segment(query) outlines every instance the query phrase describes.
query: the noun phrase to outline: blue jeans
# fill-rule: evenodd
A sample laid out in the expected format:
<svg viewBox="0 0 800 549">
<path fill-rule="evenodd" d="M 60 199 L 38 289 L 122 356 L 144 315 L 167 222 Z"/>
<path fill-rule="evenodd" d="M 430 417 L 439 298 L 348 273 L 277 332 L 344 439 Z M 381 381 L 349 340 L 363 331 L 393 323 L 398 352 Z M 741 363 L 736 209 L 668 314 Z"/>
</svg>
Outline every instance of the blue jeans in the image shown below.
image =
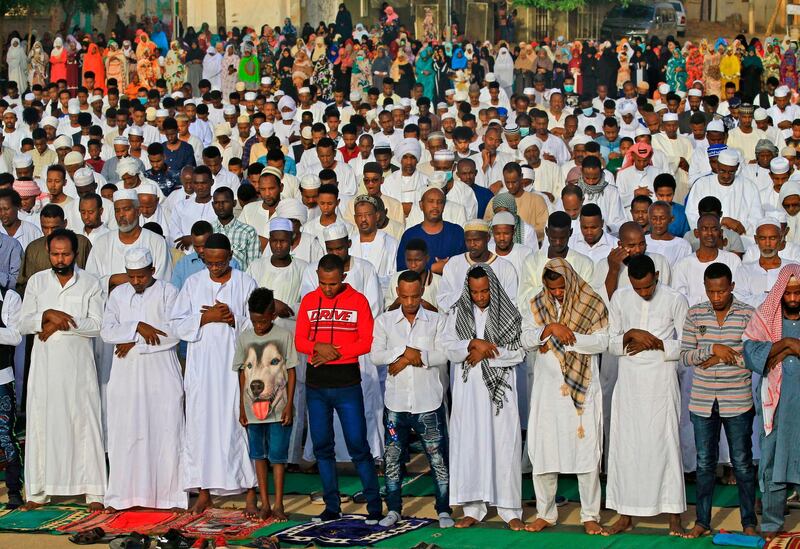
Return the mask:
<svg viewBox="0 0 800 549">
<path fill-rule="evenodd" d="M 374 462 L 368 442 L 362 390 L 360 384 L 347 387 L 325 388 L 318 388 L 307 386 L 306 393 L 309 422 L 309 428 L 323 488 L 323 498 L 328 512 L 341 513 L 336 465 L 333 415 L 334 409 L 340 420 L 347 448 L 361 481 L 366 499 L 368 513 L 378 515 L 382 510 L 378 481 Z"/>
<path fill-rule="evenodd" d="M 0 447 L 3 451 L 7 462 L 5 473 L 5 482 L 9 492 L 20 492 L 22 487 L 21 476 L 22 471 L 20 449 L 15 432 L 16 410 L 15 385 L 13 381 L 0 386 Z"/>
<path fill-rule="evenodd" d="M 690 413 L 691 421 L 693 425 L 697 455 L 696 484 L 696 523 L 710 530 L 712 499 L 716 478 L 716 470 L 719 454 L 719 439 L 722 425 L 724 425 L 738 491 L 741 522 L 743 528 L 756 527 L 755 500 L 756 488 L 755 471 L 752 461 L 752 426 L 754 415 L 754 409 L 734 417 L 720 417 L 718 401 L 712 405 L 711 416 L 707 418 Z"/>
<path fill-rule="evenodd" d="M 447 423 L 444 403 L 438 409 L 418 414 L 407 412 L 394 412 L 385 407 L 383 419 L 385 430 L 385 475 L 387 508 L 398 513 L 402 511 L 402 487 L 404 458 L 408 452 L 408 438 L 411 431 L 415 432 L 421 440 L 430 465 L 435 489 L 435 508 L 438 513 L 452 513 L 449 502 L 448 442 Z"/>
</svg>

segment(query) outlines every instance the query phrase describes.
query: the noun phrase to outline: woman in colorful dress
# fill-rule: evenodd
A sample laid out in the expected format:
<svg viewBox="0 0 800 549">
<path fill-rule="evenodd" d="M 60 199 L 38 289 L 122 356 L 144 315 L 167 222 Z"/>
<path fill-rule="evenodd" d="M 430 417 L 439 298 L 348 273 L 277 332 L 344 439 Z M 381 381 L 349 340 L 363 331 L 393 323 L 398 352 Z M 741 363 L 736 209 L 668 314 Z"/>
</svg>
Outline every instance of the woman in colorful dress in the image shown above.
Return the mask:
<svg viewBox="0 0 800 549">
<path fill-rule="evenodd" d="M 703 79 L 705 86 L 705 93 L 708 95 L 715 95 L 719 97 L 721 92 L 721 75 L 719 66 L 721 59 L 721 52 L 717 49 L 712 49 L 706 41 L 702 39 L 701 44 L 701 50 L 704 54 L 703 73 Z"/>
<path fill-rule="evenodd" d="M 680 91 L 685 92 L 687 79 L 686 64 L 680 49 L 676 47 L 672 51 L 672 56 L 667 63 L 666 80 L 670 87 L 671 91 L 676 92 Z"/>
<path fill-rule="evenodd" d="M 351 81 L 351 92 L 360 92 L 364 98 L 368 90 L 371 86 L 371 65 L 366 48 L 360 47 L 355 52 L 355 60 L 353 66 Z"/>
<path fill-rule="evenodd" d="M 124 90 L 128 83 L 128 66 L 127 59 L 119 47 L 118 43 L 114 40 L 110 40 L 106 50 L 104 63 L 107 80 L 116 79 L 117 83 L 118 90 Z"/>
<path fill-rule="evenodd" d="M 764 71 L 763 77 L 764 82 L 772 76 L 780 81 L 780 70 L 781 62 L 780 49 L 778 44 L 767 41 L 765 54 L 763 59 Z"/>
<path fill-rule="evenodd" d="M 186 57 L 186 53 L 180 46 L 179 41 L 172 41 L 168 52 L 165 59 L 165 78 L 167 82 L 167 88 L 169 92 L 174 91 L 182 86 L 187 80 L 188 73 L 184 61 Z M 227 95 L 223 96 L 227 99 Z"/>
<path fill-rule="evenodd" d="M 79 56 L 81 45 L 75 38 L 70 35 L 67 39 L 66 62 L 66 72 L 67 88 L 73 96 L 81 82 L 81 64 Z"/>
<path fill-rule="evenodd" d="M 150 40 L 146 33 L 139 34 L 139 42 L 136 49 L 137 69 L 137 73 L 139 78 L 140 86 L 150 88 L 155 82 L 155 80 L 151 80 L 153 73 L 151 54 L 156 49 L 154 44 Z"/>
<path fill-rule="evenodd" d="M 736 54 L 735 46 L 731 46 L 726 49 L 725 53 L 720 62 L 719 67 L 721 78 L 722 93 L 721 100 L 725 100 L 729 99 L 725 94 L 726 84 L 733 83 L 738 92 L 741 75 L 741 63 L 740 59 Z"/>
<path fill-rule="evenodd" d="M 788 86 L 790 90 L 795 90 L 798 84 L 797 65 L 797 59 L 796 55 L 797 43 L 792 41 L 784 53 L 783 56 L 780 67 L 780 78 L 782 85 Z"/>
<path fill-rule="evenodd" d="M 698 80 L 702 81 L 703 75 L 704 56 L 695 43 L 688 46 L 688 52 L 686 58 L 687 85 L 691 85 L 694 81 Z"/>
<path fill-rule="evenodd" d="M 236 84 L 238 80 L 238 71 L 241 59 L 237 53 L 234 45 L 230 43 L 225 47 L 225 53 L 222 60 L 221 89 L 223 99 L 227 101 L 231 93 L 235 91 Z"/>
<path fill-rule="evenodd" d="M 251 90 L 257 89 L 260 81 L 260 74 L 259 59 L 255 52 L 255 48 L 252 42 L 247 41 L 242 44 L 242 56 L 239 62 L 238 69 L 238 79 L 245 83 L 246 89 Z M 225 67 L 223 62 L 223 78 L 225 75 Z"/>
<path fill-rule="evenodd" d="M 751 104 L 754 98 L 761 90 L 762 75 L 764 71 L 763 63 L 761 59 L 757 54 L 755 46 L 750 46 L 742 60 L 740 87 L 743 101 Z"/>
<path fill-rule="evenodd" d="M 103 57 L 97 45 L 92 43 L 88 46 L 86 54 L 83 59 L 83 80 L 85 83 L 85 76 L 87 72 L 92 72 L 94 76 L 95 87 L 98 87 L 106 91 L 106 77 L 105 66 L 103 61 Z"/>
<path fill-rule="evenodd" d="M 28 72 L 29 86 L 40 85 L 44 87 L 47 83 L 48 69 L 48 57 L 44 50 L 40 41 L 36 41 L 28 55 L 28 61 L 29 65 Z"/>
<path fill-rule="evenodd" d="M 423 88 L 423 95 L 432 101 L 434 100 L 435 86 L 435 77 L 432 56 L 432 51 L 429 45 L 421 50 L 417 58 L 415 66 L 416 72 L 416 79 L 418 83 L 422 84 Z"/>
</svg>

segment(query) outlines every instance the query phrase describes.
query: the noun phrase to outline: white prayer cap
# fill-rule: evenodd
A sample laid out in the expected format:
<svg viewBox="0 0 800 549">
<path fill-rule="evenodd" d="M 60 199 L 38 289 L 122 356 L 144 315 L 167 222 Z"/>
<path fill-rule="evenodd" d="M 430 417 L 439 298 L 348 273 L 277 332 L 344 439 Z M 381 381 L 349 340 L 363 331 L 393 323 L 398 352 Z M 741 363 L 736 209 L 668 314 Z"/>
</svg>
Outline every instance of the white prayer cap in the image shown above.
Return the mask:
<svg viewBox="0 0 800 549">
<path fill-rule="evenodd" d="M 296 103 L 292 97 L 285 95 L 279 99 L 278 103 L 278 107 L 279 111 L 283 111 L 284 108 L 289 108 L 292 110 L 296 110 Z"/>
<path fill-rule="evenodd" d="M 286 219 L 299 221 L 301 225 L 305 224 L 308 218 L 308 208 L 298 199 L 281 199 L 275 209 L 275 216 Z"/>
<path fill-rule="evenodd" d="M 532 135 L 528 135 L 521 140 L 518 145 L 517 150 L 523 153 L 530 147 L 535 145 L 541 148 L 540 141 L 536 137 Z M 572 145 L 576 144 L 576 139 L 580 136 L 575 136 L 572 141 Z"/>
<path fill-rule="evenodd" d="M 489 222 L 487 220 L 476 218 L 466 222 L 464 226 L 464 232 L 471 231 L 489 232 L 490 228 Z"/>
<path fill-rule="evenodd" d="M 385 109 L 388 110 L 392 111 L 399 110 L 405 110 L 405 107 L 401 104 L 393 104 L 389 109 Z"/>
<path fill-rule="evenodd" d="M 777 98 L 783 98 L 789 96 L 790 92 L 790 91 L 789 87 L 784 85 L 785 86 L 780 86 L 775 90 L 774 95 Z"/>
<path fill-rule="evenodd" d="M 227 123 L 223 123 L 217 124 L 214 128 L 214 137 L 225 136 L 230 136 L 232 132 L 230 125 L 226 122 Z"/>
<path fill-rule="evenodd" d="M 318 176 L 313 174 L 305 174 L 300 180 L 299 184 L 300 188 L 310 190 L 317 189 L 321 187 L 321 182 Z"/>
<path fill-rule="evenodd" d="M 688 92 L 688 96 L 691 97 L 702 97 L 704 93 L 700 90 L 696 88 L 691 88 Z"/>
<path fill-rule="evenodd" d="M 119 136 L 114 138 L 112 144 L 115 145 L 120 145 L 129 146 L 129 142 L 127 137 L 123 136 Z"/>
<path fill-rule="evenodd" d="M 269 85 L 273 82 L 272 81 L 271 77 L 266 76 L 261 78 L 261 84 L 265 85 Z"/>
<path fill-rule="evenodd" d="M 356 91 L 350 93 L 349 98 L 350 101 L 360 101 L 362 100 L 362 96 L 360 92 Z"/>
<path fill-rule="evenodd" d="M 386 136 L 382 133 L 377 133 L 379 134 L 375 134 L 373 144 L 373 150 L 380 149 L 391 149 L 391 144 Z"/>
<path fill-rule="evenodd" d="M 324 228 L 323 233 L 324 241 L 327 242 L 348 238 L 348 231 L 347 226 L 343 223 L 338 221 Z"/>
<path fill-rule="evenodd" d="M 282 171 L 278 168 L 273 166 L 267 166 L 261 171 L 260 176 L 271 175 L 275 177 L 280 181 L 282 181 L 283 175 Z"/>
<path fill-rule="evenodd" d="M 126 175 L 130 175 L 134 176 L 139 174 L 139 165 L 134 158 L 130 157 L 126 157 L 119 160 L 116 170 L 118 176 L 122 178 Z"/>
<path fill-rule="evenodd" d="M 402 159 L 403 155 L 410 154 L 415 157 L 418 162 L 421 155 L 421 146 L 419 140 L 412 138 L 404 138 L 396 148 L 396 156 Z"/>
<path fill-rule="evenodd" d="M 412 106 L 412 102 L 410 98 L 406 97 L 402 97 L 404 98 L 401 98 L 401 105 L 404 107 L 410 107 Z"/>
<path fill-rule="evenodd" d="M 529 87 L 523 89 L 523 95 L 527 95 L 526 96 L 535 94 L 535 88 Z"/>
<path fill-rule="evenodd" d="M 444 172 L 435 171 L 428 179 L 428 187 L 442 189 L 446 186 L 447 182 L 446 176 Z"/>
<path fill-rule="evenodd" d="M 145 112 L 146 112 L 146 121 L 151 122 L 155 121 L 156 119 L 157 109 L 154 107 L 148 107 Z"/>
<path fill-rule="evenodd" d="M 273 217 L 269 222 L 269 232 L 280 231 L 293 232 L 293 226 L 291 220 L 286 218 L 280 217 Z"/>
<path fill-rule="evenodd" d="M 636 113 L 637 109 L 635 104 L 626 100 L 619 105 L 618 110 L 621 116 L 629 115 L 633 115 Z"/>
<path fill-rule="evenodd" d="M 73 142 L 71 138 L 67 136 L 63 135 L 59 135 L 54 141 L 53 145 L 56 150 L 63 148 L 72 148 Z M 125 138 L 126 142 L 127 145 L 127 138 Z"/>
<path fill-rule="evenodd" d="M 134 247 L 128 249 L 125 253 L 124 257 L 125 261 L 125 268 L 131 270 L 142 269 L 153 265 L 152 255 L 148 249 L 143 247 Z"/>
<path fill-rule="evenodd" d="M 800 182 L 796 181 L 789 180 L 783 185 L 781 187 L 779 194 L 779 199 L 781 204 L 786 197 L 796 195 L 800 195 Z"/>
<path fill-rule="evenodd" d="M 157 109 L 155 114 L 156 118 L 165 118 L 169 117 L 169 111 L 166 109 Z"/>
<path fill-rule="evenodd" d="M 780 230 L 781 228 L 781 223 L 777 218 L 772 215 L 767 215 L 762 218 L 756 223 L 756 229 L 757 229 L 763 226 L 767 226 L 771 225 L 774 226 Z"/>
<path fill-rule="evenodd" d="M 651 135 L 649 128 L 640 126 L 639 128 L 638 126 L 635 132 L 635 137 L 637 137 L 645 135 Z"/>
<path fill-rule="evenodd" d="M 138 195 L 151 195 L 158 196 L 158 189 L 157 185 L 153 182 L 149 181 L 144 181 L 135 189 Z"/>
<path fill-rule="evenodd" d="M 788 223 L 788 216 L 784 208 L 779 210 L 774 210 L 770 212 L 770 216 L 774 217 L 782 224 Z"/>
<path fill-rule="evenodd" d="M 468 99 L 468 95 L 465 91 L 459 91 L 455 93 L 454 100 L 460 102 L 467 101 Z"/>
<path fill-rule="evenodd" d="M 102 101 L 103 99 L 103 97 L 98 95 L 94 95 L 90 97 L 89 97 L 87 101 L 89 104 L 93 103 L 97 101 Z"/>
<path fill-rule="evenodd" d="M 49 126 L 54 128 L 58 128 L 59 123 L 57 118 L 53 116 L 46 116 L 42 119 L 41 124 L 41 125 L 44 129 L 44 127 Z"/>
<path fill-rule="evenodd" d="M 496 81 L 496 77 L 494 73 L 490 72 L 485 74 L 485 81 L 488 82 L 494 82 Z"/>
<path fill-rule="evenodd" d="M 535 178 L 535 172 L 533 168 L 529 167 L 523 167 L 521 168 L 522 172 L 522 179 L 525 180 L 534 180 Z"/>
<path fill-rule="evenodd" d="M 246 115 L 239 115 L 237 119 L 237 124 L 245 123 L 250 123 L 250 117 Z"/>
<path fill-rule="evenodd" d="M 68 102 L 68 115 L 75 115 L 80 114 L 81 110 L 80 109 L 80 102 L 76 99 L 70 99 Z"/>
<path fill-rule="evenodd" d="M 669 112 L 665 114 L 664 113 L 662 120 L 662 121 L 666 123 L 671 122 L 678 122 L 678 114 Z"/>
<path fill-rule="evenodd" d="M 180 91 L 176 91 L 171 94 L 171 96 L 175 99 L 180 99 L 184 98 L 184 94 Z"/>
<path fill-rule="evenodd" d="M 94 170 L 89 167 L 85 166 L 75 171 L 73 178 L 76 187 L 85 187 L 91 185 L 95 182 L 94 174 Z"/>
<path fill-rule="evenodd" d="M 127 200 L 138 201 L 138 195 L 136 189 L 119 189 L 113 193 L 113 202 L 122 201 Z"/>
<path fill-rule="evenodd" d="M 298 94 L 310 94 L 311 92 L 310 88 L 308 87 L 302 87 L 298 89 Z"/>
<path fill-rule="evenodd" d="M 724 125 L 721 119 L 714 119 L 707 124 L 706 131 L 709 132 L 719 132 L 724 133 L 725 130 Z"/>
<path fill-rule="evenodd" d="M 244 100 L 250 102 L 255 100 L 257 96 L 258 95 L 254 92 L 246 92 L 245 95 Z"/>
<path fill-rule="evenodd" d="M 768 115 L 767 111 L 763 108 L 759 107 L 757 108 L 756 108 L 753 115 L 755 121 L 762 121 L 768 119 Z"/>
<path fill-rule="evenodd" d="M 455 152 L 447 149 L 442 149 L 437 151 L 433 155 L 433 160 L 436 161 L 451 161 L 451 162 L 455 160 Z"/>
<path fill-rule="evenodd" d="M 686 92 L 681 90 L 677 90 L 675 93 L 682 99 L 686 97 L 687 95 L 687 93 Z"/>
<path fill-rule="evenodd" d="M 657 101 L 654 105 L 654 111 L 657 113 L 663 110 L 668 110 L 668 106 L 660 101 Z"/>
<path fill-rule="evenodd" d="M 280 90 L 275 91 L 273 95 L 273 99 L 278 99 L 286 95 L 284 91 L 279 89 Z"/>
<path fill-rule="evenodd" d="M 587 135 L 583 134 L 584 135 L 578 135 L 574 136 L 570 143 L 573 147 L 579 145 L 585 145 L 592 142 L 592 138 Z M 529 143 L 528 147 L 531 145 Z"/>
<path fill-rule="evenodd" d="M 665 95 L 669 93 L 670 92 L 670 88 L 669 84 L 663 83 L 662 83 L 658 85 L 658 90 L 660 94 Z"/>
<path fill-rule="evenodd" d="M 451 119 L 455 120 L 456 118 L 454 114 L 450 112 L 446 112 L 448 113 L 444 113 L 441 117 L 442 122 L 443 121 L 447 119 Z"/>
<path fill-rule="evenodd" d="M 26 101 L 31 101 L 35 100 L 35 95 L 32 93 L 30 92 L 25 94 L 23 100 Z"/>
<path fill-rule="evenodd" d="M 306 126 L 302 128 L 301 133 L 301 137 L 308 140 L 312 139 L 312 131 L 310 126 Z"/>
<path fill-rule="evenodd" d="M 273 124 L 269 122 L 263 122 L 259 127 L 259 133 L 261 137 L 266 138 L 271 137 L 275 133 Z"/>
<path fill-rule="evenodd" d="M 194 98 L 189 98 L 184 101 L 184 106 L 191 105 L 196 105 L 196 102 Z"/>
<path fill-rule="evenodd" d="M 237 109 L 235 105 L 234 105 L 228 104 L 230 105 L 225 105 L 223 108 L 223 115 L 228 116 L 236 115 L 237 113 Z"/>
<path fill-rule="evenodd" d="M 135 125 L 134 125 L 129 128 L 128 133 L 129 136 L 134 136 L 143 137 L 143 130 L 142 128 Z"/>
<path fill-rule="evenodd" d="M 80 153 L 75 151 L 71 151 L 65 156 L 64 160 L 64 164 L 67 165 L 81 164 L 83 161 L 83 157 Z"/>
<path fill-rule="evenodd" d="M 740 163 L 740 158 L 738 154 L 734 151 L 730 149 L 725 150 L 721 151 L 718 157 L 718 163 L 728 166 L 736 166 Z"/>
<path fill-rule="evenodd" d="M 31 155 L 27 153 L 18 153 L 14 155 L 12 163 L 15 169 L 25 168 L 29 167 L 33 165 L 33 161 Z"/>
<path fill-rule="evenodd" d="M 781 156 L 777 156 L 771 160 L 769 168 L 771 173 L 778 174 L 783 174 L 787 173 L 790 169 L 790 165 L 789 160 Z"/>
<path fill-rule="evenodd" d="M 454 89 L 449 89 L 445 91 L 445 96 L 451 96 L 456 94 L 454 93 L 456 93 Z"/>
<path fill-rule="evenodd" d="M 516 220 L 514 215 L 507 211 L 502 211 L 495 214 L 492 219 L 491 223 L 492 227 L 500 225 L 505 225 L 516 226 Z"/>
</svg>

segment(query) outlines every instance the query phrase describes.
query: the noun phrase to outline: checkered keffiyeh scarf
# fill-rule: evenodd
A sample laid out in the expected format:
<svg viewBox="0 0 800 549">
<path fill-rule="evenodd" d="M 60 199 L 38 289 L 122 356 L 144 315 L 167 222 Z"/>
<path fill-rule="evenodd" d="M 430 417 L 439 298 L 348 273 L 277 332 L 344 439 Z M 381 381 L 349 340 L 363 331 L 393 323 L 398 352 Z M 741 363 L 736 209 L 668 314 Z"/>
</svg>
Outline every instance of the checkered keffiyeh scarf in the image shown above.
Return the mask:
<svg viewBox="0 0 800 549">
<path fill-rule="evenodd" d="M 481 267 L 489 276 L 490 300 L 488 308 L 488 316 L 482 339 L 494 344 L 498 347 L 504 347 L 512 351 L 521 348 L 521 315 L 511 299 L 501 285 L 491 267 L 483 263 L 478 263 L 469 268 L 461 296 L 451 309 L 451 314 L 456 314 L 456 334 L 462 340 L 469 340 L 477 338 L 473 304 L 468 286 L 469 272 Z M 480 363 L 482 378 L 490 394 L 497 416 L 507 400 L 505 391 L 512 388 L 508 380 L 512 367 L 490 367 L 488 359 L 483 359 Z M 466 383 L 469 373 L 474 366 L 462 362 L 462 380 Z"/>
<path fill-rule="evenodd" d="M 553 323 L 559 323 L 564 325 L 575 333 L 587 335 L 604 328 L 608 325 L 608 315 L 606 307 L 600 296 L 578 275 L 570 264 L 563 258 L 553 258 L 546 263 L 545 268 L 560 274 L 565 280 L 565 291 L 563 303 L 559 309 L 556 299 L 544 288 L 531 300 L 531 308 L 535 321 L 543 326 Z M 591 355 L 566 350 L 564 345 L 553 335 L 550 339 L 551 349 L 559 361 L 567 390 L 577 410 L 582 411 L 587 391 L 591 381 Z"/>
<path fill-rule="evenodd" d="M 783 296 L 790 279 L 794 278 L 800 281 L 800 265 L 790 264 L 781 268 L 776 281 L 765 300 L 758 308 L 750 320 L 744 332 L 743 339 L 757 341 L 767 341 L 775 343 L 782 339 L 783 317 Z M 782 363 L 779 363 L 770 370 L 762 381 L 761 391 L 763 423 L 766 435 L 771 434 L 774 424 L 774 419 L 781 393 L 782 375 Z"/>
</svg>

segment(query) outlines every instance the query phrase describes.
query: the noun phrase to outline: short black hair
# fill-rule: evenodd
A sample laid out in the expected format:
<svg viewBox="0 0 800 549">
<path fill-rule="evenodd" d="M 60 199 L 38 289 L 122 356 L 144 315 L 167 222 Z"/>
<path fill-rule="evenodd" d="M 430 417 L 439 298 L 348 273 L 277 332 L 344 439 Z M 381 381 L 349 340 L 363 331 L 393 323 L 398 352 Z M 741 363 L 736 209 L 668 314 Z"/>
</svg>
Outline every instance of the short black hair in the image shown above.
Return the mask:
<svg viewBox="0 0 800 549">
<path fill-rule="evenodd" d="M 22 206 L 21 198 L 18 192 L 12 189 L 0 189 L 0 200 L 5 199 L 9 199 L 11 203 L 14 207 L 19 208 Z"/>
<path fill-rule="evenodd" d="M 63 221 L 65 219 L 65 215 L 64 211 L 61 206 L 56 204 L 50 203 L 45 205 L 42 209 L 40 213 L 40 218 L 58 218 Z"/>
<path fill-rule="evenodd" d="M 190 231 L 192 236 L 199 236 L 209 234 L 213 234 L 213 228 L 209 222 L 204 220 L 200 220 L 195 222 L 192 226 Z"/>
<path fill-rule="evenodd" d="M 426 255 L 428 254 L 428 247 L 426 242 L 422 239 L 418 238 L 414 238 L 409 241 L 406 246 L 405 251 L 417 251 L 421 252 Z"/>
<path fill-rule="evenodd" d="M 468 278 L 473 279 L 479 279 L 488 277 L 488 273 L 486 271 L 483 266 L 477 266 L 473 268 L 468 272 Z"/>
<path fill-rule="evenodd" d="M 580 211 L 580 217 L 602 217 L 602 211 L 598 205 L 594 203 L 589 203 L 584 205 L 583 205 Z"/>
<path fill-rule="evenodd" d="M 562 211 L 556 211 L 549 215 L 547 223 L 547 228 L 571 228 L 572 221 L 570 217 L 566 212 Z"/>
<path fill-rule="evenodd" d="M 232 248 L 229 238 L 225 235 L 221 233 L 213 233 L 207 240 L 205 244 L 205 249 L 220 249 L 225 250 L 230 252 Z"/>
<path fill-rule="evenodd" d="M 421 282 L 421 278 L 419 273 L 415 271 L 411 270 L 407 270 L 400 273 L 398 277 L 398 286 L 400 282 L 412 283 L 417 282 Z"/>
<path fill-rule="evenodd" d="M 653 187 L 656 192 L 659 188 L 668 187 L 675 191 L 676 187 L 676 182 L 673 174 L 663 173 L 656 176 L 653 183 Z"/>
<path fill-rule="evenodd" d="M 339 194 L 339 190 L 337 185 L 331 184 L 324 184 L 319 187 L 318 194 L 331 194 L 338 198 Z"/>
<path fill-rule="evenodd" d="M 631 258 L 627 265 L 629 277 L 635 280 L 640 280 L 644 278 L 649 274 L 655 275 L 656 269 L 653 260 L 645 254 L 641 254 Z"/>
<path fill-rule="evenodd" d="M 147 147 L 147 151 L 148 155 L 153 156 L 160 155 L 164 154 L 164 146 L 159 142 L 154 142 Z"/>
<path fill-rule="evenodd" d="M 594 156 L 586 156 L 583 160 L 581 166 L 583 168 L 596 168 L 601 169 L 602 165 L 600 159 Z"/>
<path fill-rule="evenodd" d="M 326 254 L 319 260 L 318 265 L 318 269 L 326 272 L 337 271 L 343 274 L 344 272 L 344 261 L 338 256 L 334 254 Z"/>
<path fill-rule="evenodd" d="M 88 193 L 80 197 L 79 203 L 85 200 L 94 200 L 97 207 L 99 209 L 103 207 L 102 197 L 96 193 Z"/>
<path fill-rule="evenodd" d="M 222 186 L 213 191 L 213 196 L 216 196 L 218 194 L 222 194 L 226 195 L 227 198 L 233 201 L 235 198 L 232 189 L 226 186 Z"/>
<path fill-rule="evenodd" d="M 239 186 L 237 190 L 237 199 L 248 202 L 254 200 L 258 195 L 257 190 L 251 184 L 247 183 Z"/>
<path fill-rule="evenodd" d="M 732 273 L 729 267 L 723 263 L 718 262 L 714 262 L 705 269 L 704 275 L 704 279 L 713 279 L 726 278 L 729 283 L 732 282 Z"/>
<path fill-rule="evenodd" d="M 631 207 L 636 204 L 639 203 L 643 203 L 647 204 L 648 208 L 651 204 L 652 206 L 653 201 L 649 196 L 645 195 L 636 195 L 631 201 Z"/>
<path fill-rule="evenodd" d="M 48 235 L 46 240 L 48 251 L 50 247 L 53 240 L 60 238 L 66 238 L 70 243 L 73 253 L 77 254 L 78 250 L 78 240 L 76 234 L 72 231 L 68 229 L 60 229 L 56 229 Z"/>
<path fill-rule="evenodd" d="M 701 215 L 707 213 L 712 213 L 721 216 L 722 212 L 722 206 L 721 202 L 717 197 L 713 196 L 706 196 L 699 201 L 698 206 L 698 211 Z"/>
<path fill-rule="evenodd" d="M 273 310 L 275 306 L 273 291 L 267 288 L 262 287 L 254 289 L 248 299 L 248 310 L 252 313 L 263 314 L 269 310 Z"/>
</svg>

